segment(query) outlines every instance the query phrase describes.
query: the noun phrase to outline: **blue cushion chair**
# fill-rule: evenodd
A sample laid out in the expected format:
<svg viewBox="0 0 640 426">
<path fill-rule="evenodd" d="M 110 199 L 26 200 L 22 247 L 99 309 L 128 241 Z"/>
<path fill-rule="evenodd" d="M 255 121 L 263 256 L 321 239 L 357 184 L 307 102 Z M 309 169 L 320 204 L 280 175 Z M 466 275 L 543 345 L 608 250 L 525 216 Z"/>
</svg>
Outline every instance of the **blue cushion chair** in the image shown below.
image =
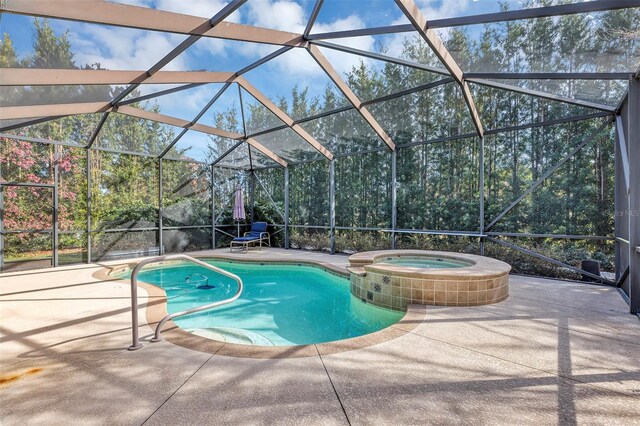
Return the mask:
<svg viewBox="0 0 640 426">
<path fill-rule="evenodd" d="M 267 231 L 268 224 L 265 222 L 254 222 L 251 227 L 251 231 L 244 233 L 244 237 L 237 237 L 232 240 L 230 246 L 230 251 L 239 250 L 246 253 L 250 245 L 254 246 L 258 245 L 260 250 L 263 245 L 264 240 L 265 245 L 270 247 L 270 235 Z"/>
</svg>

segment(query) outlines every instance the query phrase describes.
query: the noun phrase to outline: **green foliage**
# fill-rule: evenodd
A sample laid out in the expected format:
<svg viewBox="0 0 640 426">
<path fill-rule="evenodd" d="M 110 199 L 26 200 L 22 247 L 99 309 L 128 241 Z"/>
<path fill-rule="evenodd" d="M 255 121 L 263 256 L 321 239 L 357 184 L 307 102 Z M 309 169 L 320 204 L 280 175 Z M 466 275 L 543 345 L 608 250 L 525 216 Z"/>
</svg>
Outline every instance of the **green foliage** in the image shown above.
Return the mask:
<svg viewBox="0 0 640 426">
<path fill-rule="evenodd" d="M 67 32 L 59 36 L 56 36 L 51 26 L 44 20 L 35 19 L 35 31 L 36 35 L 34 45 L 34 53 L 28 62 L 28 66 L 34 68 L 71 69 L 76 68 Z"/>
<path fill-rule="evenodd" d="M 2 44 L 0 44 L 0 68 L 4 68 L 17 67 L 18 63 L 17 57 L 14 49 L 13 44 L 8 34 L 5 33 L 3 36 Z"/>
<path fill-rule="evenodd" d="M 424 250 L 447 251 L 474 254 L 479 254 L 479 247 L 478 240 L 474 238 L 442 235 L 416 234 L 399 234 L 397 238 L 397 249 L 415 249 Z"/>
<path fill-rule="evenodd" d="M 58 222 L 61 233 L 59 237 L 60 262 L 83 260 L 87 242 L 86 234 L 88 206 L 87 191 L 91 192 L 92 258 L 99 259 L 118 251 L 152 250 L 158 246 L 156 231 L 134 231 L 139 228 L 158 226 L 158 161 L 144 157 L 90 150 L 91 184 L 87 189 L 87 151 L 82 148 L 58 146 L 51 145 L 16 141 L 4 137 L 0 141 L 2 179 L 21 182 L 53 183 L 54 165 L 58 165 L 59 201 Z M 209 166 L 202 173 L 201 166 L 184 162 L 164 161 L 163 203 L 167 208 L 167 226 L 206 225 L 210 236 L 211 210 Z M 96 140 L 96 146 L 136 152 L 157 154 L 175 138 L 174 134 L 161 124 L 112 113 Z M 46 68 L 76 68 L 67 34 L 56 35 L 46 20 L 35 20 L 35 36 L 32 55 L 18 60 L 10 39 L 6 34 L 0 46 L 0 60 L 3 66 L 16 66 Z M 23 87 L 3 93 L 3 101 L 10 105 L 66 102 L 113 98 L 118 89 L 100 86 Z M 5 199 L 5 228 L 9 223 L 16 229 L 49 229 L 53 227 L 51 211 L 51 191 L 31 191 L 29 198 L 21 192 L 11 199 Z M 65 117 L 20 129 L 19 135 L 79 144 L 85 144 L 96 126 L 101 114 Z M 51 254 L 52 234 L 15 234 L 6 240 L 5 255 L 7 260 Z M 174 247 L 195 247 L 211 240 L 197 229 L 184 232 L 177 230 L 167 235 L 180 239 L 194 238 L 185 244 L 166 243 Z M 136 106 L 158 112 L 157 105 L 144 104 Z M 113 229 L 130 229 L 132 232 L 104 232 Z"/>
<path fill-rule="evenodd" d="M 336 231 L 335 241 L 336 251 L 348 254 L 367 251 L 389 249 L 390 245 L 390 233 L 387 233 L 379 231 Z"/>
<path fill-rule="evenodd" d="M 290 236 L 290 248 L 317 251 L 329 251 L 330 247 L 329 230 L 316 230 L 312 229 L 292 228 Z"/>
<path fill-rule="evenodd" d="M 478 231 L 480 227 L 480 157 L 484 155 L 485 224 L 489 223 L 602 122 L 589 120 L 486 135 L 483 154 L 459 86 L 451 83 L 367 106 L 397 145 L 397 225 L 404 230 Z M 622 71 L 624 55 L 637 55 L 637 42 L 627 54 L 618 50 L 638 28 L 638 11 L 629 9 L 588 16 L 576 15 L 488 24 L 475 42 L 464 28 L 451 29 L 445 42 L 463 69 L 503 72 L 588 71 Z M 608 133 L 586 146 L 498 222 L 492 230 L 521 233 L 613 235 L 613 136 Z M 391 226 L 391 154 L 356 111 L 347 111 L 300 124 L 335 155 L 336 226 L 386 229 Z M 158 162 L 137 156 L 91 152 L 91 214 L 93 229 L 156 227 L 158 223 Z M 211 224 L 210 170 L 191 163 L 164 161 L 163 166 L 163 225 L 174 227 Z M 473 96 L 485 129 L 496 129 L 590 113 L 588 109 L 472 84 Z M 325 227 L 329 225 L 329 163 L 324 160 L 290 164 L 290 224 Z M 442 79 L 441 75 L 386 62 L 378 67 L 362 61 L 344 77 L 361 100 L 368 100 Z M 112 113 L 95 146 L 157 155 L 177 136 L 164 125 Z M 67 34 L 56 35 L 45 20 L 37 20 L 33 53 L 19 59 L 7 34 L 0 45 L 0 66 L 76 68 Z M 606 271 L 613 267 L 611 241 L 513 238 L 512 242 L 575 266 L 588 257 L 599 260 Z M 65 229 L 72 231 L 85 229 L 87 205 L 86 156 L 82 150 L 69 149 L 67 155 L 76 166 L 61 174 L 65 194 L 61 199 Z M 75 99 L 112 98 L 117 88 L 61 87 L 10 88 L 2 92 L 8 106 Z M 283 172 L 277 168 L 256 171 L 262 183 L 255 186 L 254 220 L 281 223 L 284 210 Z M 24 135 L 82 143 L 88 139 L 97 121 L 96 115 L 67 117 L 24 129 Z M 217 224 L 233 224 L 231 209 L 236 185 L 241 185 L 248 205 L 249 179 L 244 171 L 216 168 L 214 181 Z M 33 144 L 29 162 L 20 164 L 13 158 L 2 167 L 3 179 L 50 181 L 54 162 L 49 147 Z M 336 108 L 341 101 L 335 87 L 327 86 L 321 97 L 310 97 L 307 87 L 294 86 L 291 101 L 277 100 L 278 105 L 296 119 Z M 517 272 L 576 279 L 575 273 L 502 246 L 487 243 L 486 254 L 506 260 Z M 478 253 L 479 243 L 475 238 L 398 233 L 397 247 Z M 532 82 L 534 88 L 570 97 L 592 91 L 609 103 L 619 97 L 621 88 L 611 81 L 542 81 Z M 100 256 L 118 250 L 152 249 L 159 244 L 155 232 L 99 233 L 93 236 L 94 251 Z M 346 253 L 390 247 L 389 233 L 374 231 L 336 231 L 336 249 Z M 243 95 L 247 129 L 249 133 L 283 124 L 245 91 Z M 329 251 L 329 230 L 291 228 L 291 247 Z M 270 147 L 295 161 L 307 160 L 318 154 L 303 143 L 297 147 L 286 131 L 273 136 Z M 211 236 L 203 229 L 165 233 L 172 251 L 202 247 Z M 442 66 L 420 38 L 407 40 L 402 56 L 422 64 Z M 235 106 L 212 117 L 215 127 L 237 132 L 242 129 Z M 213 161 L 237 142 L 233 140 L 212 136 L 208 156 Z M 23 238 L 25 248 L 46 247 L 46 237 Z M 42 208 L 42 201 L 25 201 L 19 207 L 30 213 Z M 82 244 L 81 239 L 69 234 L 62 245 Z M 216 233 L 217 246 L 228 246 L 228 236 Z M 147 103 L 135 106 L 159 112 L 158 105 Z M 530 1 L 528 7 L 547 5 L 553 1 Z M 282 232 L 273 238 L 276 245 L 282 244 Z M 172 147 L 173 159 L 184 154 Z M 449 140 L 465 133 L 472 137 Z"/>
</svg>

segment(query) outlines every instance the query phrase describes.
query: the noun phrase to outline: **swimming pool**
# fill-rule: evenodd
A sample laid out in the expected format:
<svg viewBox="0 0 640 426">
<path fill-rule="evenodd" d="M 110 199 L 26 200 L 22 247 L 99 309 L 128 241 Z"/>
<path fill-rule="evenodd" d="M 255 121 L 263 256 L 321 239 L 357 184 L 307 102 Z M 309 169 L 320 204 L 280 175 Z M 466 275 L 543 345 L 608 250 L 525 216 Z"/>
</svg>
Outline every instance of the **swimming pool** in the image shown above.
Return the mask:
<svg viewBox="0 0 640 426">
<path fill-rule="evenodd" d="M 318 267 L 298 264 L 248 263 L 213 260 L 204 260 L 209 263 L 239 276 L 244 283 L 244 290 L 240 298 L 231 304 L 173 319 L 174 323 L 183 329 L 199 336 L 238 344 L 268 346 L 286 346 L 322 343 L 365 335 L 385 328 L 399 321 L 405 313 L 382 308 L 363 302 L 351 294 L 349 280 Z M 163 288 L 167 296 L 167 310 L 169 314 L 193 308 L 231 297 L 237 291 L 237 284 L 231 279 L 199 266 L 181 261 L 141 270 L 139 280 Z M 124 279 L 130 272 L 121 274 Z"/>
</svg>

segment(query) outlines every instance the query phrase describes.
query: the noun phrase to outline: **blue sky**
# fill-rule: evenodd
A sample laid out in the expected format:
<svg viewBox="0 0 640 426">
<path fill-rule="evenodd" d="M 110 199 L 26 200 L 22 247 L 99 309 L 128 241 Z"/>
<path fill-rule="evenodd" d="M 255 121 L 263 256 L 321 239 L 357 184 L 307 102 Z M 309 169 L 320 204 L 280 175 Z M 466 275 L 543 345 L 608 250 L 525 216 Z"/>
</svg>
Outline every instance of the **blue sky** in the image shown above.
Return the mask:
<svg viewBox="0 0 640 426">
<path fill-rule="evenodd" d="M 58 34 L 68 30 L 77 65 L 100 63 L 103 68 L 146 70 L 186 37 L 179 35 L 58 20 L 49 20 Z M 164 70 L 191 70 L 236 71 L 275 50 L 276 46 L 203 38 L 167 66 Z M 317 33 L 388 25 L 403 24 L 408 22 L 392 0 L 325 0 L 312 32 Z M 250 0 L 226 20 L 235 22 L 302 33 L 316 0 Z M 323 88 L 315 82 L 324 78 L 318 66 L 303 52 L 293 52 L 260 68 L 267 77 L 261 82 L 254 77 L 252 82 L 273 98 L 286 95 L 294 84 L 315 86 L 319 89 L 313 94 L 319 94 Z M 428 19 L 433 19 L 495 11 L 499 8 L 497 0 L 417 0 Z M 120 0 L 118 2 L 211 18 L 226 2 L 220 0 Z M 30 54 L 33 42 L 33 18 L 4 13 L 0 21 L 1 31 L 9 33 L 20 56 Z M 390 54 L 397 54 L 406 34 L 381 38 L 365 37 L 333 41 L 366 50 L 376 50 L 381 42 L 388 46 Z M 362 59 L 333 53 L 326 50 L 326 55 L 340 72 L 347 72 Z M 144 92 L 151 92 L 162 88 L 144 86 Z M 511 0 L 511 8 L 520 8 L 519 1 Z M 189 102 L 195 112 L 198 102 Z M 194 97 L 199 96 L 196 90 L 191 92 Z"/>
<path fill-rule="evenodd" d="M 103 68 L 112 69 L 146 70 L 182 41 L 186 36 L 165 33 L 49 19 L 57 34 L 68 32 L 77 65 L 100 63 Z M 247 79 L 273 100 L 282 96 L 289 97 L 293 86 L 310 87 L 310 96 L 320 95 L 329 81 L 305 50 L 295 49 L 290 52 L 246 75 Z M 207 38 L 203 38 L 164 68 L 164 70 L 191 70 L 236 71 L 275 50 L 279 46 L 273 46 Z M 408 23 L 393 0 L 326 0 L 311 33 L 318 33 Z M 300 33 L 305 27 L 314 5 L 314 0 L 250 0 L 226 20 L 234 22 Z M 500 3 L 490 0 L 416 0 L 428 20 L 497 11 Z M 187 119 L 196 115 L 218 89 L 213 85 L 208 85 L 174 96 L 157 98 L 163 113 Z M 227 3 L 221 0 L 121 0 L 118 2 L 210 18 Z M 0 22 L 0 30 L 9 34 L 20 58 L 31 53 L 34 38 L 33 18 L 3 13 Z M 332 41 L 365 50 L 376 50 L 381 42 L 385 44 L 390 55 L 399 55 L 405 34 L 381 37 L 363 37 Z M 374 62 L 351 55 L 324 50 L 325 55 L 339 72 L 344 73 L 363 60 L 373 66 Z M 222 109 L 238 101 L 234 91 L 233 96 L 225 96 L 216 107 Z M 141 89 L 144 94 L 171 87 L 143 85 Z M 512 9 L 522 8 L 521 2 L 513 0 L 509 2 Z"/>
</svg>

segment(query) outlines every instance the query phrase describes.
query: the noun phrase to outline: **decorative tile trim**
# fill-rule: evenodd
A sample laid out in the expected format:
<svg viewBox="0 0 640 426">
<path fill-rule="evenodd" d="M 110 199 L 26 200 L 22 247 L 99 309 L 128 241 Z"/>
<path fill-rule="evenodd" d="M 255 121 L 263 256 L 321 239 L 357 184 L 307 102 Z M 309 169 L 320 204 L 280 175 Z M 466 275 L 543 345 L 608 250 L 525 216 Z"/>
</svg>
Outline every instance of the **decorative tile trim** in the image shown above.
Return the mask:
<svg viewBox="0 0 640 426">
<path fill-rule="evenodd" d="M 487 270 L 486 276 L 480 275 L 481 269 L 476 269 L 471 279 L 466 272 L 462 275 L 459 270 L 467 268 L 450 269 L 431 276 L 427 274 L 410 273 L 395 277 L 395 270 L 387 270 L 367 269 L 367 274 L 352 274 L 350 282 L 352 294 L 357 297 L 361 297 L 366 294 L 368 302 L 384 308 L 396 310 L 404 310 L 410 304 L 449 306 L 474 306 L 500 302 L 508 297 L 509 266 L 505 264 L 500 271 L 493 271 Z M 487 258 L 486 266 L 491 264 L 494 259 Z M 477 265 L 483 257 L 475 256 Z M 408 268 L 414 270 L 420 268 Z"/>
</svg>

